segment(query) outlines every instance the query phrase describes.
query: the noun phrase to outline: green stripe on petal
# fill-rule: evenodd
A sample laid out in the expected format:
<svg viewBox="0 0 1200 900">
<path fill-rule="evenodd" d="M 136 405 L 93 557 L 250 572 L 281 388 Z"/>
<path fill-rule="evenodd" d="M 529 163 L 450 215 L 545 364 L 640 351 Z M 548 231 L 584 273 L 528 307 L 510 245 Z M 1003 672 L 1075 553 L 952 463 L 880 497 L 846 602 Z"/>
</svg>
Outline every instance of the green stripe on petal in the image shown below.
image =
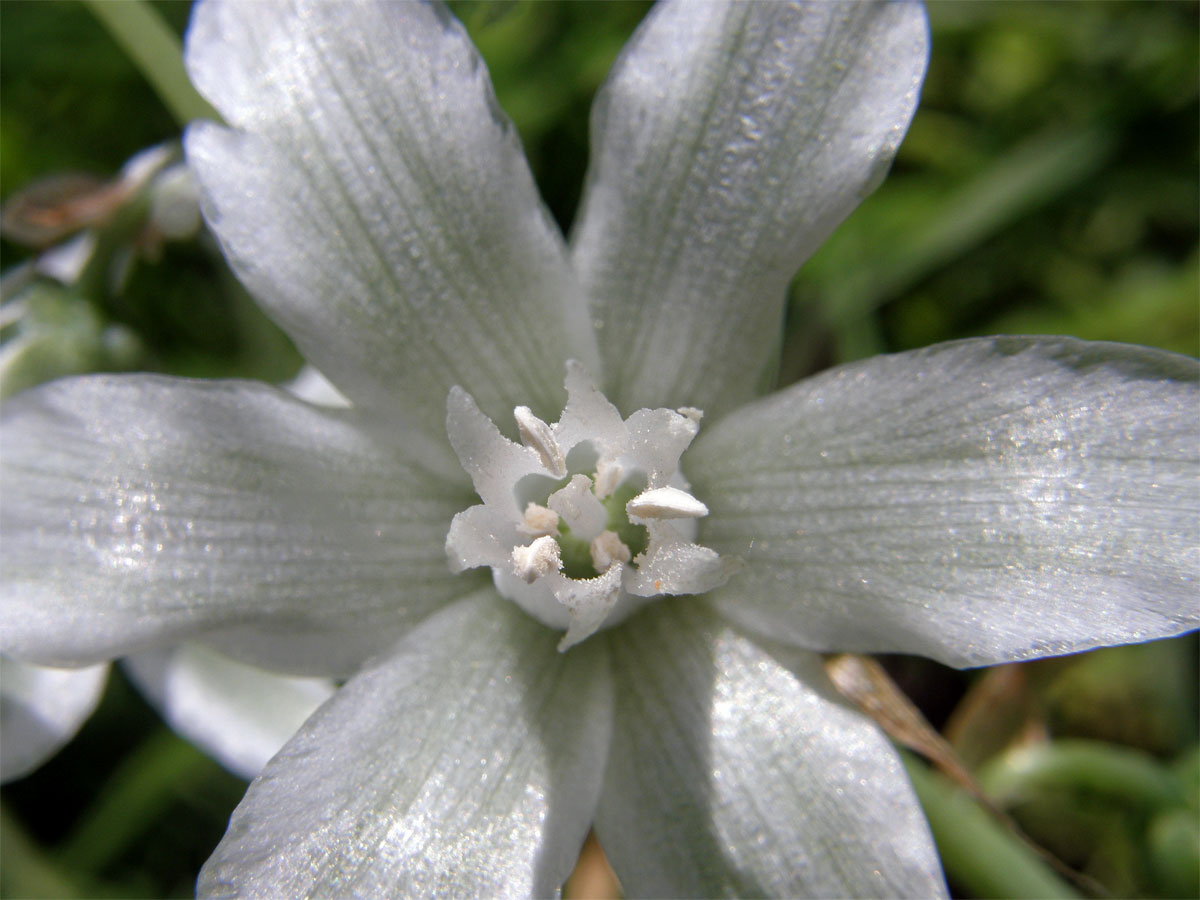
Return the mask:
<svg viewBox="0 0 1200 900">
<path fill-rule="evenodd" d="M 4 653 L 31 661 L 65 666 L 98 661 L 204 634 L 243 659 L 296 672 L 332 675 L 348 673 L 465 588 L 448 570 L 443 541 L 453 514 L 469 503 L 470 489 L 413 461 L 407 435 L 389 434 L 380 440 L 354 411 L 319 409 L 271 387 L 248 382 L 192 381 L 146 376 L 98 376 L 54 382 L 7 402 L 0 440 L 4 501 L 0 511 L 0 537 L 4 554 L 0 624 Z"/>
<path fill-rule="evenodd" d="M 591 170 L 581 212 L 571 238 L 572 259 L 588 292 L 605 369 L 602 389 L 626 413 L 641 407 L 696 406 L 713 418 L 751 397 L 778 343 L 787 282 L 823 239 L 882 180 L 915 108 L 927 58 L 927 25 L 920 5 L 901 3 L 678 3 L 661 3 L 630 41 L 598 98 L 593 114 Z"/>
<path fill-rule="evenodd" d="M 235 130 L 202 123 L 189 130 L 185 149 L 200 186 L 206 216 L 239 277 L 293 338 L 303 354 L 355 403 L 381 409 L 442 441 L 447 390 L 456 383 L 471 392 L 491 417 L 507 416 L 520 403 L 545 416 L 562 408 L 561 373 L 565 358 L 595 356 L 580 294 L 569 271 L 562 238 L 542 206 L 514 129 L 496 104 L 486 69 L 458 23 L 440 6 L 414 3 L 301 3 L 211 2 L 198 5 L 189 31 L 186 63 L 197 85 Z"/>
<path fill-rule="evenodd" d="M 616 697 L 613 745 L 595 830 L 628 897 L 934 897 L 946 894 L 930 833 L 895 750 L 874 725 L 838 698 L 815 655 L 794 651 L 777 657 L 715 616 L 701 599 L 683 598 L 653 605 L 610 634 Z"/>
<path fill-rule="evenodd" d="M 350 681 L 310 719 L 254 783 L 231 820 L 229 831 L 200 875 L 200 896 L 283 897 L 522 897 L 554 895 L 572 869 L 590 825 L 602 779 L 611 723 L 611 695 L 604 647 L 597 642 L 559 655 L 556 635 L 486 590 L 434 616 Z"/>
<path fill-rule="evenodd" d="M 1200 363 L 1164 351 L 1062 338 L 987 338 L 962 341 L 852 364 L 818 375 L 735 413 L 700 434 L 687 459 L 689 477 L 712 511 L 700 530 L 704 544 L 744 558 L 745 568 L 710 599 L 725 613 L 745 626 L 806 647 L 825 650 L 917 653 L 959 666 L 982 665 L 1168 636 L 1196 627 L 1200 496 Z"/>
</svg>

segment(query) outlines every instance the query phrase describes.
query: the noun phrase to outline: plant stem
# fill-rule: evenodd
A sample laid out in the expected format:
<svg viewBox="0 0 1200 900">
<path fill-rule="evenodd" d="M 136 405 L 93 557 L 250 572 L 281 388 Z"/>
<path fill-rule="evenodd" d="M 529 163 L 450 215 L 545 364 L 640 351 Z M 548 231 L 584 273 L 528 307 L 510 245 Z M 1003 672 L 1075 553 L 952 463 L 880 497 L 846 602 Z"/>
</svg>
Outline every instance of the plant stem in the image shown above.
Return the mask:
<svg viewBox="0 0 1200 900">
<path fill-rule="evenodd" d="M 1044 863 L 1031 848 L 1021 842 L 974 801 L 945 778 L 931 771 L 914 757 L 902 752 L 902 757 L 919 799 L 929 820 L 948 877 L 960 888 L 975 897 L 1075 898 L 1081 896 Z"/>
<path fill-rule="evenodd" d="M 220 116 L 194 89 L 184 69 L 180 42 L 158 13 L 145 0 L 82 0 L 134 63 L 181 126 L 195 119 L 208 119 L 220 121 Z"/>
<path fill-rule="evenodd" d="M 68 871 L 99 871 L 145 832 L 189 784 L 193 784 L 215 765 L 198 750 L 163 727 L 130 754 L 111 778 L 101 794 L 60 846 L 57 854 L 58 862 Z"/>
</svg>

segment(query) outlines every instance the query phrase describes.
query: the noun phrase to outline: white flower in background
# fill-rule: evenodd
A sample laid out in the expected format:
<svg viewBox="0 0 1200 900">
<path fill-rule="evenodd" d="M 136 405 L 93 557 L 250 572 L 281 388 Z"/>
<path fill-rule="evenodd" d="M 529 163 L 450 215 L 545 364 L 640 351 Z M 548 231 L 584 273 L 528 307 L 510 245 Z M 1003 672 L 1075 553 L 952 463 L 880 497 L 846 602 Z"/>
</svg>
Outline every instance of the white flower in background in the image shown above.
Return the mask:
<svg viewBox="0 0 1200 900">
<path fill-rule="evenodd" d="M 0 782 L 6 783 L 28 774 L 48 759 L 70 740 L 98 704 L 108 675 L 108 665 L 102 664 L 75 669 L 59 669 L 26 664 L 0 657 Z"/>
<path fill-rule="evenodd" d="M 194 642 L 175 647 L 151 649 L 123 660 L 124 671 L 173 728 L 234 773 L 248 780 L 253 779 L 313 712 L 334 693 L 335 685 L 329 678 L 289 677 L 237 662 Z M 305 366 L 294 379 L 282 386 L 287 392 L 318 405 L 344 408 L 350 404 L 313 367 Z"/>
<path fill-rule="evenodd" d="M 329 679 L 289 677 L 272 673 L 228 659 L 201 645 L 190 643 L 174 648 L 145 651 L 123 661 L 125 672 L 174 729 L 239 776 L 248 780 L 255 777 L 317 707 L 335 692 Z M 98 706 L 108 677 L 108 664 L 69 669 L 36 666 L 0 657 L 0 784 L 24 777 L 46 762 L 72 738 Z"/>
<path fill-rule="evenodd" d="M 970 340 L 842 367 L 756 401 L 775 348 L 787 282 L 801 261 L 881 178 L 912 114 L 925 65 L 927 30 L 919 6 L 669 3 L 656 8 L 628 45 L 595 107 L 592 175 L 569 243 L 545 215 L 513 130 L 496 106 L 485 70 L 461 29 L 442 8 L 412 4 L 202 3 L 187 40 L 191 75 L 232 127 L 194 125 L 186 143 L 208 220 L 242 279 L 352 406 L 323 409 L 261 384 L 102 376 L 56 383 L 13 400 L 4 423 L 4 652 L 34 662 L 77 665 L 192 638 L 276 671 L 348 678 L 253 783 L 199 882 L 204 895 L 550 895 L 564 881 L 592 824 L 628 895 L 935 895 L 945 890 L 927 828 L 893 749 L 872 724 L 837 700 L 813 650 L 904 651 L 973 666 L 1173 634 L 1194 627 L 1197 364 L 1156 350 L 1035 337 Z"/>
<path fill-rule="evenodd" d="M 189 643 L 177 647 L 149 650 L 125 659 L 123 669 L 145 696 L 160 711 L 170 726 L 233 772 L 248 780 L 254 778 L 320 704 L 333 694 L 335 687 L 328 679 L 281 676 L 231 660 L 199 644 Z"/>
</svg>

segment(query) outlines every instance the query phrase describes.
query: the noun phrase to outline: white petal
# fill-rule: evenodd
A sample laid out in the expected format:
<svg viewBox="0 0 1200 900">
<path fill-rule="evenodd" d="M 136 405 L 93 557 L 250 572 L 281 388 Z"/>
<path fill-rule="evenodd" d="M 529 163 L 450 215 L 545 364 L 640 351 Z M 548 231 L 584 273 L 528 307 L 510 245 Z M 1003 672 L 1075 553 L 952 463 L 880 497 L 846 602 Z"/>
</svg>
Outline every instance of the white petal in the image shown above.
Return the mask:
<svg viewBox="0 0 1200 900">
<path fill-rule="evenodd" d="M 548 896 L 556 892 L 573 866 L 593 816 L 611 727 L 611 695 L 605 654 L 598 642 L 561 655 L 555 652 L 556 635 L 490 593 L 440 612 L 348 683 L 269 764 L 232 817 L 229 831 L 200 876 L 201 896 L 280 897 Z"/>
<path fill-rule="evenodd" d="M 491 506 L 477 504 L 455 515 L 446 538 L 445 547 L 451 570 L 457 573 L 473 567 L 486 566 L 507 566 L 510 562 L 512 548 L 527 538 L 510 519 Z"/>
<path fill-rule="evenodd" d="M 946 893 L 929 831 L 895 750 L 870 722 L 841 702 L 826 680 L 819 659 L 798 651 L 782 662 L 716 618 L 701 601 L 690 599 L 657 603 L 614 632 L 610 641 L 617 698 L 612 751 L 596 822 L 596 833 L 628 895 L 714 897 L 933 897 Z"/>
<path fill-rule="evenodd" d="M 610 447 L 624 447 L 627 440 L 627 430 L 620 412 L 597 388 L 593 376 L 576 360 L 567 361 L 565 385 L 569 399 L 558 421 L 553 427 L 556 437 L 563 446 L 570 448 L 583 441 L 592 441 L 598 454 Z"/>
<path fill-rule="evenodd" d="M 956 665 L 981 665 L 1167 636 L 1198 626 L 1199 487 L 1198 363 L 1185 357 L 1117 344 L 1092 344 L 1065 338 L 972 339 L 847 366 L 817 376 L 726 418 L 700 435 L 687 460 L 696 491 L 711 507 L 698 539 L 717 550 L 745 557 L 745 569 L 709 598 L 728 616 L 752 629 L 814 649 L 919 653 Z"/>
<path fill-rule="evenodd" d="M 788 280 L 817 245 L 880 181 L 911 119 L 926 64 L 927 26 L 919 4 L 809 3 L 663 3 L 650 15 L 621 56 L 594 109 L 592 168 L 579 223 L 572 236 L 572 258 L 590 295 L 604 364 L 606 394 L 622 409 L 690 404 L 716 416 L 751 396 L 776 346 Z"/>
<path fill-rule="evenodd" d="M 624 587 L 636 596 L 649 597 L 658 595 L 703 594 L 724 584 L 742 565 L 736 557 L 720 556 L 712 549 L 679 539 L 673 532 L 670 525 L 651 524 L 651 545 L 643 555 L 638 558 L 639 568 L 627 570 Z"/>
<path fill-rule="evenodd" d="M 7 782 L 22 777 L 37 768 L 71 739 L 99 702 L 110 669 L 107 664 L 78 669 L 57 669 L 31 665 L 0 657 L 0 782 Z"/>
<path fill-rule="evenodd" d="M 334 683 L 326 679 L 285 677 L 243 664 L 196 644 L 186 644 L 178 648 L 141 654 L 123 661 L 126 670 L 151 701 L 155 703 L 172 728 L 240 776 L 252 780 L 310 716 L 334 691 Z"/>
<path fill-rule="evenodd" d="M 203 123 L 187 133 L 187 156 L 200 184 L 205 215 L 242 280 L 294 338 L 301 351 L 355 403 L 406 416 L 429 435 L 442 434 L 445 393 L 455 383 L 467 388 L 491 416 L 509 415 L 516 403 L 527 403 L 542 416 L 561 410 L 561 367 L 567 356 L 595 357 L 582 302 L 566 261 L 562 239 L 541 204 L 514 129 L 497 106 L 485 68 L 461 27 L 439 6 L 412 3 L 236 2 L 199 4 L 188 32 L 187 63 L 194 82 L 237 131 Z"/>
<path fill-rule="evenodd" d="M 553 574 L 547 579 L 557 601 L 568 611 L 568 622 L 567 629 L 558 646 L 560 653 L 583 641 L 597 631 L 618 604 L 624 568 L 616 564 L 597 577 L 586 579 L 572 579 Z"/>
<path fill-rule="evenodd" d="M 504 436 L 489 417 L 480 410 L 473 397 L 456 385 L 447 396 L 446 428 L 450 442 L 463 468 L 473 481 L 476 491 L 486 504 L 505 511 L 512 509 L 514 523 L 523 514 L 524 508 L 518 501 L 514 487 L 525 476 L 535 474 L 548 475 L 536 451 L 531 448 L 517 444 Z"/>
<path fill-rule="evenodd" d="M 315 675 L 347 672 L 463 589 L 447 567 L 444 543 L 451 517 L 470 502 L 469 487 L 447 482 L 404 457 L 406 447 L 396 434 L 382 442 L 362 429 L 351 411 L 318 409 L 272 388 L 247 382 L 194 382 L 154 377 L 97 376 L 53 383 L 7 403 L 1 436 L 3 601 L 0 605 L 0 641 L 13 657 L 51 664 L 91 662 L 221 629 L 221 642 L 240 657 Z"/>
<path fill-rule="evenodd" d="M 646 471 L 649 488 L 663 487 L 678 472 L 682 453 L 688 448 L 699 430 L 698 420 L 665 408 L 636 410 L 627 421 L 630 443 L 630 455 L 638 460 Z"/>
</svg>

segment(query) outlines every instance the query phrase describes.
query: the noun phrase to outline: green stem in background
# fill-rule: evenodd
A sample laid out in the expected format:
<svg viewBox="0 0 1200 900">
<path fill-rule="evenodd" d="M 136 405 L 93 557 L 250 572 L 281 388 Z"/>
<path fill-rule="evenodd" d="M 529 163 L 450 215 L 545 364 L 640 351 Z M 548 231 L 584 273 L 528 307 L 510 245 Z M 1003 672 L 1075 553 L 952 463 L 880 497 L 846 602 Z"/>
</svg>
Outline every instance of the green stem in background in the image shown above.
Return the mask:
<svg viewBox="0 0 1200 900">
<path fill-rule="evenodd" d="M 886 351 L 875 312 L 884 304 L 1020 220 L 1055 201 L 1098 172 L 1112 155 L 1116 142 L 1110 131 L 1091 126 L 1068 130 L 1052 126 L 1026 140 L 946 192 L 944 196 L 898 228 L 881 223 L 874 231 L 882 236 L 875 251 L 867 256 L 837 254 L 840 239 L 836 233 L 808 267 L 810 276 L 824 295 L 823 312 L 837 339 L 837 360 L 844 363 Z M 784 352 L 784 384 L 806 373 L 809 359 L 789 359 L 800 334 L 788 334 Z M 792 320 L 802 322 L 807 319 L 793 310 Z"/>
<path fill-rule="evenodd" d="M 0 845 L 0 896 L 9 897 L 41 898 L 82 896 L 76 887 L 44 852 L 6 808 L 0 807 L 0 833 L 4 834 Z"/>
<path fill-rule="evenodd" d="M 1144 752 L 1104 742 L 1083 740 L 1058 740 L 1008 753 L 996 758 L 979 772 L 979 780 L 987 794 L 1000 804 L 1012 805 L 1029 796 L 1042 796 L 1051 791 L 1069 791 L 1075 794 L 1108 796 L 1130 810 L 1147 814 L 1153 811 L 1185 806 L 1187 801 L 1182 782 L 1166 767 Z"/>
<path fill-rule="evenodd" d="M 181 127 L 196 119 L 221 120 L 219 115 L 194 89 L 184 69 L 180 41 L 158 13 L 144 0 L 82 0 L 135 64 Z"/>
<path fill-rule="evenodd" d="M 57 862 L 67 872 L 99 872 L 129 846 L 139 840 L 186 788 L 211 772 L 215 764 L 194 747 L 163 727 L 157 731 L 127 756 L 108 781 L 103 791 L 81 817 L 73 830 L 62 843 L 57 854 Z"/>
<path fill-rule="evenodd" d="M 902 752 L 901 756 L 932 829 L 948 878 L 959 888 L 976 897 L 1069 898 L 1080 897 L 1079 893 L 1052 871 L 1032 849 L 1024 844 L 966 794 L 943 777 L 933 772 L 908 753 Z"/>
<path fill-rule="evenodd" d="M 1110 133 L 1098 127 L 1084 127 L 1069 132 L 1053 126 L 1021 143 L 948 193 L 924 221 L 911 223 L 871 266 L 849 273 L 835 286 L 836 296 L 831 299 L 831 315 L 837 323 L 845 323 L 873 312 L 886 302 L 1032 212 L 1051 203 L 1096 173 L 1111 156 L 1116 142 Z"/>
</svg>

